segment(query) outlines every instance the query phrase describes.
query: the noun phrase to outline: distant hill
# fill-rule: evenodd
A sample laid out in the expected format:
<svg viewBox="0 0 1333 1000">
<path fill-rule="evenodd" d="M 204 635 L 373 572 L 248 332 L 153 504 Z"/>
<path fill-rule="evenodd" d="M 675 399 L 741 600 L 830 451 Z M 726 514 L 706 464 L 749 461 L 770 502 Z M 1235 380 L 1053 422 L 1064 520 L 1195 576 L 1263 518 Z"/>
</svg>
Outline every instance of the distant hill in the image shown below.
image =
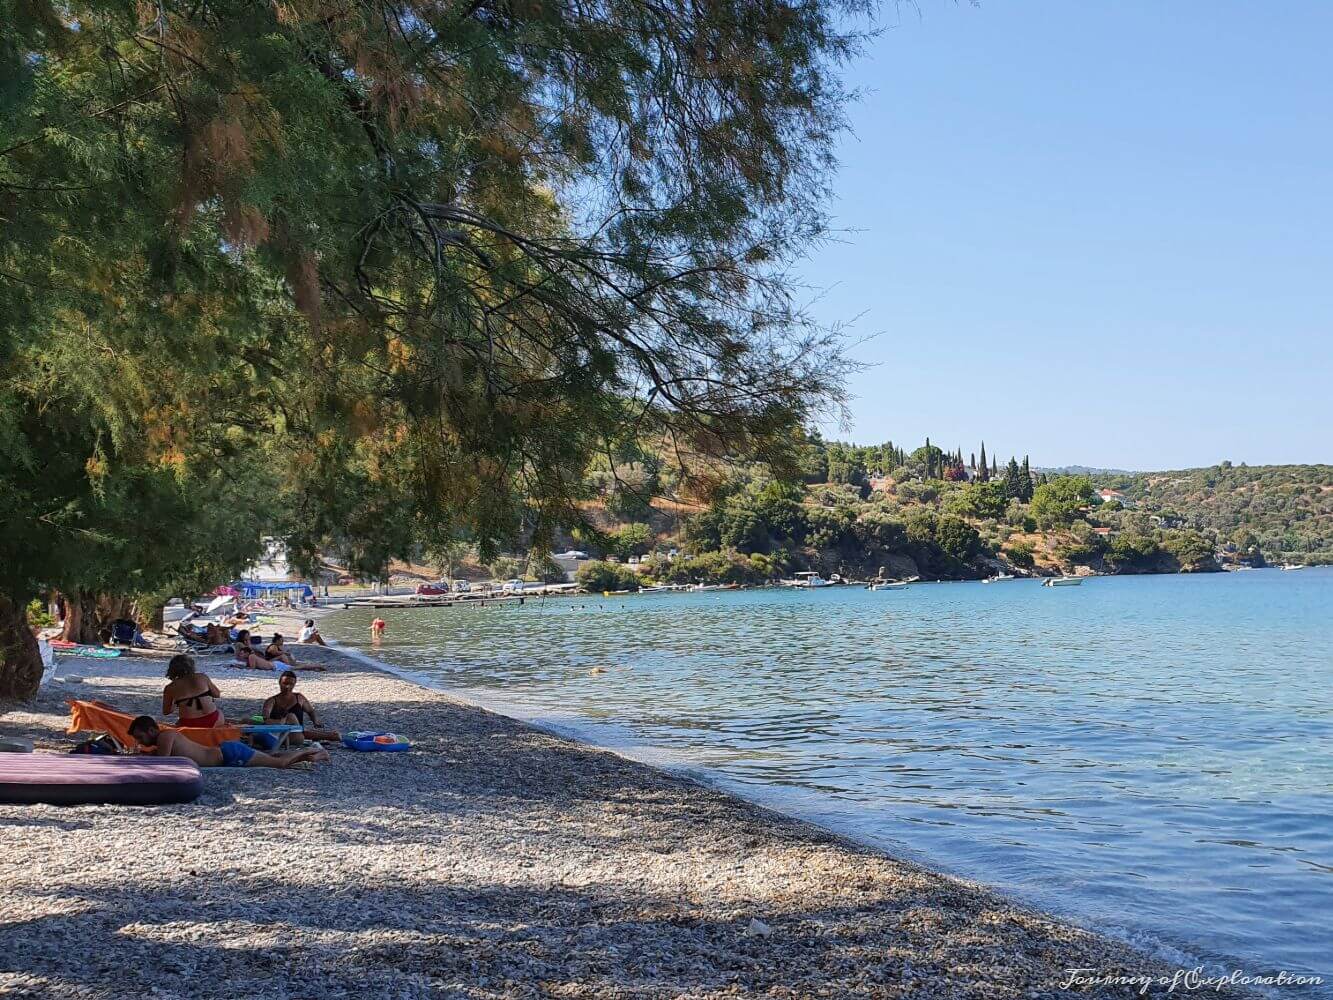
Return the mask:
<svg viewBox="0 0 1333 1000">
<path fill-rule="evenodd" d="M 1241 549 L 1256 543 L 1269 561 L 1333 563 L 1333 465 L 1236 466 L 1226 462 L 1207 468 L 1125 474 L 1108 473 L 1090 476 L 1097 486 L 1117 489 L 1144 510 L 1180 516 L 1186 526 L 1215 538 L 1219 546 L 1234 545 Z"/>
<path fill-rule="evenodd" d="M 1044 473 L 1050 476 L 1061 475 L 1086 476 L 1095 480 L 1101 478 L 1116 476 L 1131 476 L 1137 474 L 1132 470 L 1098 468 L 1079 465 L 1070 465 L 1057 467 L 1034 467 L 1033 471 L 1037 473 Z"/>
</svg>

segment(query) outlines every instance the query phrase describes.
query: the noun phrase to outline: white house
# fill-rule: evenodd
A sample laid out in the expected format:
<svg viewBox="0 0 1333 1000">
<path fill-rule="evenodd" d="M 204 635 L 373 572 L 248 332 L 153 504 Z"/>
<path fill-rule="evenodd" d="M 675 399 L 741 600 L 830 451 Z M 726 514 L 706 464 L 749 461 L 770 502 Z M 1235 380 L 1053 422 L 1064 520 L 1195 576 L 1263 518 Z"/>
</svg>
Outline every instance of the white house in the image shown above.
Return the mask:
<svg viewBox="0 0 1333 1000">
<path fill-rule="evenodd" d="M 282 541 L 267 536 L 262 541 L 264 545 L 264 554 L 246 571 L 245 578 L 265 582 L 280 582 L 288 580 L 290 572 L 285 545 Z"/>
<path fill-rule="evenodd" d="M 1104 488 L 1098 491 L 1098 496 L 1103 504 L 1113 500 L 1119 502 L 1121 506 L 1127 509 L 1131 509 L 1136 506 L 1135 502 L 1126 498 L 1122 492 L 1117 490 Z"/>
</svg>

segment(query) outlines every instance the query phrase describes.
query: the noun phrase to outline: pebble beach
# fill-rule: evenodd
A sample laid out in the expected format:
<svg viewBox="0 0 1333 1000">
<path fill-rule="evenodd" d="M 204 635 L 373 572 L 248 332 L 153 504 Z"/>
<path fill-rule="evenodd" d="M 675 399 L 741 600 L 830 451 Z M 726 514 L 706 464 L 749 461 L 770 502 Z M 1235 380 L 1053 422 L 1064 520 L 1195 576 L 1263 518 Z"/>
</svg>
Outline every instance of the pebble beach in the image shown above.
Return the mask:
<svg viewBox="0 0 1333 1000">
<path fill-rule="evenodd" d="M 974 998 L 1167 995 L 1166 985 L 1105 981 L 1114 977 L 1173 977 L 1175 968 L 968 883 L 937 874 L 684 779 L 536 729 L 402 679 L 334 649 L 295 645 L 298 660 L 324 662 L 328 673 L 301 673 L 299 687 L 335 728 L 388 730 L 411 737 L 409 754 L 362 754 L 334 748 L 331 762 L 286 769 L 207 769 L 204 794 L 192 804 L 153 808 L 0 806 L 0 996 L 216 998 L 723 998 Z M 100 699 L 132 713 L 159 711 L 165 654 L 102 660 L 67 657 L 34 704 L 0 705 L 0 735 L 33 738 L 39 752 L 68 751 L 66 698 Z M 218 683 L 229 718 L 252 714 L 277 687 L 273 676 L 226 667 L 224 656 L 200 656 L 198 666 Z"/>
</svg>

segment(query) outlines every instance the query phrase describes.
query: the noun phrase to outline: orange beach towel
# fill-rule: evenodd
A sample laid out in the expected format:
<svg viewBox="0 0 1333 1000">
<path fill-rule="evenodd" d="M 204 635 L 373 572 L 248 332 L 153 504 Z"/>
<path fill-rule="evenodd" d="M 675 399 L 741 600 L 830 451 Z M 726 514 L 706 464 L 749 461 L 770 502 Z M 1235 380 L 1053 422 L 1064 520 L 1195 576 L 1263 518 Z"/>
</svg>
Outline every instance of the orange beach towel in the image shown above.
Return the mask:
<svg viewBox="0 0 1333 1000">
<path fill-rule="evenodd" d="M 67 700 L 71 711 L 71 718 L 67 733 L 92 732 L 107 732 L 127 747 L 134 747 L 138 742 L 129 735 L 129 725 L 136 716 L 121 712 L 106 703 L 98 701 Z M 209 728 L 172 726 L 158 722 L 161 730 L 176 730 L 201 746 L 216 747 L 224 741 L 241 739 L 241 731 L 238 726 L 226 725 Z"/>
</svg>

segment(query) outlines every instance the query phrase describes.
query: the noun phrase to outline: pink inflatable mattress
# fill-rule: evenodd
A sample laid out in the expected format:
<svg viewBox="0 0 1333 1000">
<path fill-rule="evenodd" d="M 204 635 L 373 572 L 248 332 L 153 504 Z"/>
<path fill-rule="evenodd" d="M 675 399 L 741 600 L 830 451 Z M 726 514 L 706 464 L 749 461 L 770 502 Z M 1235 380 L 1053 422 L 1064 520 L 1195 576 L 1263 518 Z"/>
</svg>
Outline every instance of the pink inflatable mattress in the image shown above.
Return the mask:
<svg viewBox="0 0 1333 1000">
<path fill-rule="evenodd" d="M 142 756 L 125 757 L 39 753 L 0 753 L 0 803 L 73 805 L 98 804 L 150 805 L 191 802 L 200 795 L 203 785 L 201 771 L 193 761 L 182 757 L 157 758 Z"/>
</svg>

